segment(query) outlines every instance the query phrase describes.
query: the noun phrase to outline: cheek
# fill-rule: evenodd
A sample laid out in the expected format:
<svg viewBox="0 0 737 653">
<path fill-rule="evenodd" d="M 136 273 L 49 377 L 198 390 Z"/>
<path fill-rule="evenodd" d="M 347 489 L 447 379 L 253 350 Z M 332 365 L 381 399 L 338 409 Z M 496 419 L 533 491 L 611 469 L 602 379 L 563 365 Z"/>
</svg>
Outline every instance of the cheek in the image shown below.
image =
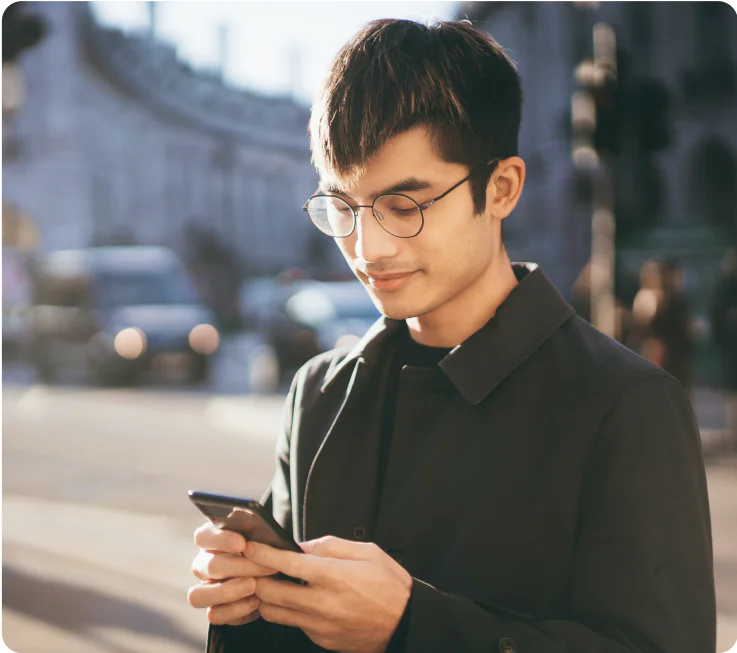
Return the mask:
<svg viewBox="0 0 737 653">
<path fill-rule="evenodd" d="M 347 238 L 335 238 L 334 240 L 345 259 L 350 263 L 355 257 L 355 249 L 356 239 L 355 234 Z"/>
<path fill-rule="evenodd" d="M 455 229 L 442 234 L 435 234 L 422 243 L 421 257 L 427 264 L 427 269 L 435 274 L 454 277 L 472 274 L 480 266 L 486 265 L 493 257 L 493 246 L 494 238 L 488 225 L 477 223 L 466 224 L 466 229 Z M 481 220 L 481 218 L 471 217 L 470 220 Z"/>
</svg>

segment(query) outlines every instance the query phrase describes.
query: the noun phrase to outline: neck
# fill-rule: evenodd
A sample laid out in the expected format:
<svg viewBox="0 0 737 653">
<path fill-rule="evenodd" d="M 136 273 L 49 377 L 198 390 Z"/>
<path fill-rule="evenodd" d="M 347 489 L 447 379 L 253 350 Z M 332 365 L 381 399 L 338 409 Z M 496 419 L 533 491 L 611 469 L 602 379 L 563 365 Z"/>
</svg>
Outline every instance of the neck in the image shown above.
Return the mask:
<svg viewBox="0 0 737 653">
<path fill-rule="evenodd" d="M 430 313 L 406 320 L 410 335 L 414 341 L 425 346 L 451 348 L 463 342 L 480 329 L 494 316 L 498 307 L 518 283 L 505 249 L 501 254 L 477 280 L 463 292 Z"/>
</svg>

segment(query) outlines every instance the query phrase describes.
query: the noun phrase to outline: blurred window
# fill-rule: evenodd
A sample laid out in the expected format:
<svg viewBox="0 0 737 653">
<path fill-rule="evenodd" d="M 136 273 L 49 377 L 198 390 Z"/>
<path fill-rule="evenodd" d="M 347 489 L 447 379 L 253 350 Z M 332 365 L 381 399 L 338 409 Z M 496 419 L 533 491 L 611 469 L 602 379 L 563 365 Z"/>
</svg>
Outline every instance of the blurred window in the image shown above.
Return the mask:
<svg viewBox="0 0 737 653">
<path fill-rule="evenodd" d="M 190 304 L 199 303 L 193 287 L 189 279 L 185 275 L 172 274 L 136 273 L 138 274 L 115 275 L 107 274 L 97 276 L 98 303 L 104 308 L 113 308 L 121 306 L 167 304 Z"/>
<path fill-rule="evenodd" d="M 92 292 L 91 279 L 86 276 L 64 276 L 42 275 L 36 289 L 36 303 L 43 305 L 62 307 L 89 308 L 92 304 Z"/>
<path fill-rule="evenodd" d="M 376 320 L 380 315 L 367 293 L 359 284 L 350 283 L 348 287 L 307 288 L 293 295 L 287 302 L 285 307 L 287 314 L 299 321 L 313 326 L 327 321 L 338 319 L 349 319 Z"/>
<path fill-rule="evenodd" d="M 333 302 L 336 314 L 339 318 L 348 319 L 377 319 L 379 314 L 376 308 L 364 290 L 360 290 L 366 297 L 344 297 Z"/>
</svg>

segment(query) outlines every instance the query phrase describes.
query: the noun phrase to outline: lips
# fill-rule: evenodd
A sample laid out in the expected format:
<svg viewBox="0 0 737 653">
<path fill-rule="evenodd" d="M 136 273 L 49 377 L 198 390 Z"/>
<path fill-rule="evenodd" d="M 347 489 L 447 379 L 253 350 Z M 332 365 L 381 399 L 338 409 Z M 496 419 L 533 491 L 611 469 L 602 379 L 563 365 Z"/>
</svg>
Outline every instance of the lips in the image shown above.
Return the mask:
<svg viewBox="0 0 737 653">
<path fill-rule="evenodd" d="M 392 291 L 400 289 L 402 287 L 414 276 L 415 272 L 407 272 L 409 273 L 386 275 L 369 275 L 367 278 L 372 287 L 381 291 Z"/>
<path fill-rule="evenodd" d="M 404 273 L 397 273 L 381 275 L 382 274 L 370 274 L 364 275 L 371 279 L 381 281 L 386 281 L 401 278 L 414 273 L 412 272 L 408 272 Z"/>
</svg>

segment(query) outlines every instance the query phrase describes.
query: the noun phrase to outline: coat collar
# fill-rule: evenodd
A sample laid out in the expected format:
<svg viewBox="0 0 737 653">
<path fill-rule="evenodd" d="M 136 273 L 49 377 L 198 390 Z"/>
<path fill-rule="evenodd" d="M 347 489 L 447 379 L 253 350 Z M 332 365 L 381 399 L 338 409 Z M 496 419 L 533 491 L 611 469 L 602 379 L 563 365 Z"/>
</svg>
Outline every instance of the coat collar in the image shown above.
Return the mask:
<svg viewBox="0 0 737 653">
<path fill-rule="evenodd" d="M 496 313 L 487 324 L 450 352 L 440 363 L 440 367 L 468 403 L 476 405 L 492 392 L 502 381 L 526 360 L 565 322 L 576 313 L 535 263 L 513 263 L 512 267 L 519 282 L 497 309 Z M 384 317 L 377 321 L 345 357 L 329 369 L 321 390 L 325 391 L 342 371 L 362 358 L 370 367 L 380 359 L 387 342 L 404 322 Z"/>
</svg>

